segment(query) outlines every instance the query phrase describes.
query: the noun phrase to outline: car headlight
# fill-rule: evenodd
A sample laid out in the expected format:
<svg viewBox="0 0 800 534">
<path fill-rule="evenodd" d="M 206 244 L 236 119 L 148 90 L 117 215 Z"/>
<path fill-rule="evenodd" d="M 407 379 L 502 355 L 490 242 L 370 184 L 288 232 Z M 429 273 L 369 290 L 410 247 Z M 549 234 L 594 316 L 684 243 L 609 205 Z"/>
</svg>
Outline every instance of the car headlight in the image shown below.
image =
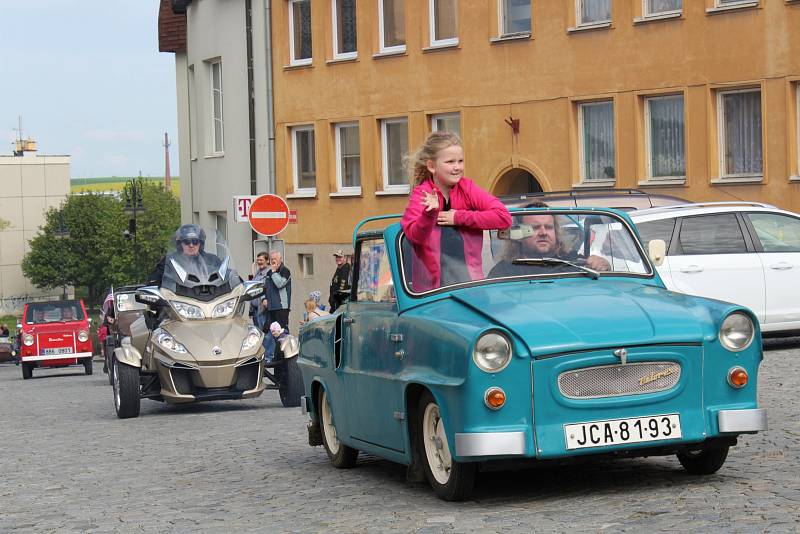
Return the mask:
<svg viewBox="0 0 800 534">
<path fill-rule="evenodd" d="M 506 367 L 510 361 L 512 353 L 511 344 L 507 337 L 497 332 L 489 332 L 482 335 L 477 341 L 473 350 L 473 359 L 476 365 L 485 372 L 495 373 L 500 371 Z"/>
<path fill-rule="evenodd" d="M 236 298 L 231 298 L 221 303 L 216 305 L 212 311 L 212 318 L 220 318 L 227 317 L 233 314 L 235 308 L 236 302 L 239 300 Z"/>
<path fill-rule="evenodd" d="M 89 339 L 89 335 L 87 331 L 83 330 L 79 331 L 79 332 L 77 337 L 80 342 L 85 342 Z"/>
<path fill-rule="evenodd" d="M 23 343 L 27 346 L 29 346 L 33 345 L 35 340 L 33 335 L 31 334 L 25 334 L 23 339 Z"/>
<path fill-rule="evenodd" d="M 242 344 L 240 351 L 240 353 L 248 351 L 252 349 L 261 343 L 262 336 L 262 332 L 257 328 L 253 326 L 248 326 L 248 334 Z"/>
<path fill-rule="evenodd" d="M 731 351 L 738 352 L 747 348 L 753 340 L 755 332 L 755 328 L 753 322 L 748 315 L 740 312 L 733 312 L 723 322 L 720 328 L 719 335 L 719 339 L 722 345 L 727 349 Z"/>
<path fill-rule="evenodd" d="M 178 301 L 171 301 L 172 306 L 180 316 L 186 319 L 192 320 L 201 319 L 205 318 L 202 310 L 198 307 L 193 305 Z"/>
<path fill-rule="evenodd" d="M 188 352 L 185 346 L 175 340 L 173 336 L 161 329 L 157 329 L 154 333 L 155 339 L 159 346 L 170 351 L 181 354 L 184 354 Z"/>
</svg>

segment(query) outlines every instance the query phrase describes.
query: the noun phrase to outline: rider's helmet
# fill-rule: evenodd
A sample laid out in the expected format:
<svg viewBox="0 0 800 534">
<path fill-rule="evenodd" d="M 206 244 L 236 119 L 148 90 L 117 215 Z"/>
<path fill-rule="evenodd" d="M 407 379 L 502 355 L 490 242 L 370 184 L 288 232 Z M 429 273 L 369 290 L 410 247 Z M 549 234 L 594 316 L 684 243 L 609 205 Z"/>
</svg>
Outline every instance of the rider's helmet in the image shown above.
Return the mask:
<svg viewBox="0 0 800 534">
<path fill-rule="evenodd" d="M 200 252 L 203 252 L 206 238 L 205 230 L 194 224 L 184 224 L 175 233 L 174 238 L 177 252 L 182 252 L 181 243 L 183 240 L 190 239 L 198 239 L 200 242 Z"/>
</svg>

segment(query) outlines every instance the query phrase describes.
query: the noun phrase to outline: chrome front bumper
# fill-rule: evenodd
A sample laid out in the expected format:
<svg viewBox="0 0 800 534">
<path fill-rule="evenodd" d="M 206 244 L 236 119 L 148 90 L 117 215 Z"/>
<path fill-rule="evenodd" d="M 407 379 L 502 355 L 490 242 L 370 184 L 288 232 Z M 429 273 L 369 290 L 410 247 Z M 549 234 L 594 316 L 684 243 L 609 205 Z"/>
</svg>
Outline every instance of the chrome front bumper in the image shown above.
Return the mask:
<svg viewBox="0 0 800 534">
<path fill-rule="evenodd" d="M 489 456 L 512 455 L 521 455 L 525 454 L 525 432 L 489 432 L 487 433 L 455 433 L 455 456 Z"/>
<path fill-rule="evenodd" d="M 720 433 L 752 433 L 767 430 L 767 414 L 765 409 L 744 409 L 742 410 L 722 410 L 718 412 L 718 425 Z"/>
</svg>

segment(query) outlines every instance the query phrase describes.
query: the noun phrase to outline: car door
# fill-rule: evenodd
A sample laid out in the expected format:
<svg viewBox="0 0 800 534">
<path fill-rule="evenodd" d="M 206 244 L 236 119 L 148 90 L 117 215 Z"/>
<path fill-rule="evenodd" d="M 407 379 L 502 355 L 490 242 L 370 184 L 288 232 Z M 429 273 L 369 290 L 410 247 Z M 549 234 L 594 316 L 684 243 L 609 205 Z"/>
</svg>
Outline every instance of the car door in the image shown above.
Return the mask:
<svg viewBox="0 0 800 534">
<path fill-rule="evenodd" d="M 787 330 L 800 328 L 800 217 L 783 214 L 763 212 L 751 212 L 744 215 L 756 239 L 756 248 L 764 270 L 766 302 L 765 320 L 762 325 L 766 331 L 775 330 Z"/>
<path fill-rule="evenodd" d="M 679 218 L 676 233 L 666 259 L 674 290 L 685 293 L 731 302 L 749 307 L 755 312 L 760 322 L 765 320 L 765 285 L 762 265 L 749 238 L 749 233 L 744 232 L 739 216 L 734 212 L 728 212 Z"/>
<path fill-rule="evenodd" d="M 399 380 L 402 362 L 396 355 L 398 336 L 398 311 L 389 261 L 383 237 L 362 240 L 357 244 L 353 280 L 354 289 L 351 300 L 346 304 L 343 320 L 346 354 L 344 379 L 352 437 L 364 442 L 401 452 L 405 449 L 402 426 L 405 410 L 403 403 L 402 385 Z"/>
</svg>

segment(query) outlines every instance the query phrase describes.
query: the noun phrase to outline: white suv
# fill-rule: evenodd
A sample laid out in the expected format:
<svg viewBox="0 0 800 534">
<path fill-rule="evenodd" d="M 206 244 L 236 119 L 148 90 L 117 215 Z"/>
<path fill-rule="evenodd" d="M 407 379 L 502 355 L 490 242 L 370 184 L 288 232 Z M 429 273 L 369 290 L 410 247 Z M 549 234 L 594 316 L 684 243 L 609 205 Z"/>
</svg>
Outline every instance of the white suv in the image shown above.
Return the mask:
<svg viewBox="0 0 800 534">
<path fill-rule="evenodd" d="M 635 211 L 629 214 L 639 230 L 646 250 L 651 240 L 662 239 L 666 244 L 666 258 L 658 271 L 667 287 L 671 290 L 745 305 L 755 312 L 765 334 L 786 334 L 800 332 L 800 215 L 765 204 L 744 202 L 728 202 L 679 205 Z"/>
</svg>

